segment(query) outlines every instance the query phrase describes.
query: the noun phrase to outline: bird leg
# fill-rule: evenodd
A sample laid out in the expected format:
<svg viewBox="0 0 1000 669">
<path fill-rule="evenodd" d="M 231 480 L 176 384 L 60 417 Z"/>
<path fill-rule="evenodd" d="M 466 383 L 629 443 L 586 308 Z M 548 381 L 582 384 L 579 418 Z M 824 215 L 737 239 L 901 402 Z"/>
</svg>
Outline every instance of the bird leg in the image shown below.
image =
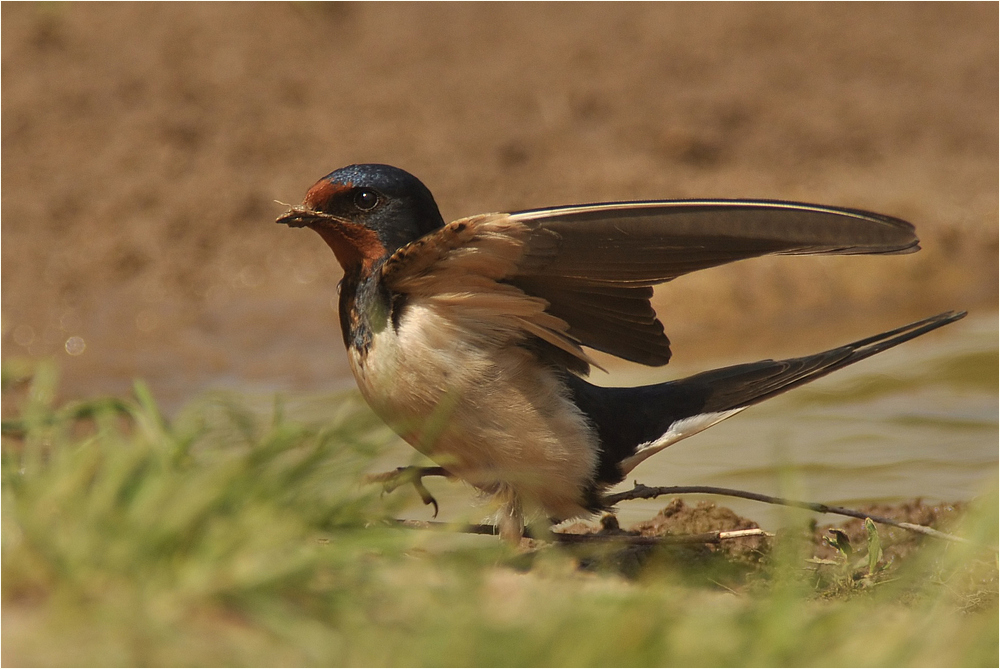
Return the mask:
<svg viewBox="0 0 1000 669">
<path fill-rule="evenodd" d="M 409 483 L 413 485 L 420 496 L 425 505 L 433 505 L 434 509 L 433 517 L 437 517 L 439 509 L 437 501 L 422 482 L 424 476 L 441 476 L 451 478 L 451 474 L 441 467 L 426 467 L 409 466 L 398 468 L 392 471 L 378 474 L 372 474 L 365 477 L 366 482 L 373 483 L 382 483 L 384 493 L 389 493 L 399 487 Z"/>
<path fill-rule="evenodd" d="M 497 520 L 497 529 L 501 539 L 514 546 L 519 545 L 524 534 L 525 525 L 524 522 L 524 517 L 520 501 L 515 495 L 502 505 Z"/>
</svg>

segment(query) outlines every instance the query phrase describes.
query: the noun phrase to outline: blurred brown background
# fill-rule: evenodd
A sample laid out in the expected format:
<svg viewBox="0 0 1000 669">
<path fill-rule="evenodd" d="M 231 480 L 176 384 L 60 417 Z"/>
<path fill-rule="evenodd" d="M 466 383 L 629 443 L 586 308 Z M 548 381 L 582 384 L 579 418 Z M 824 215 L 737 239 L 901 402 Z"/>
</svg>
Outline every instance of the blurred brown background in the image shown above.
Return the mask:
<svg viewBox="0 0 1000 669">
<path fill-rule="evenodd" d="M 743 359 L 813 351 L 950 308 L 992 314 L 997 308 L 998 124 L 998 4 L 383 4 L 137 4 L 2 4 L 2 342 L 4 358 L 59 356 L 67 396 L 126 391 L 133 377 L 146 378 L 168 405 L 208 386 L 297 389 L 349 387 L 333 302 L 340 269 L 316 235 L 273 225 L 282 201 L 297 202 L 316 178 L 351 162 L 387 162 L 416 173 L 435 194 L 446 220 L 480 212 L 603 200 L 705 197 L 782 198 L 866 208 L 909 219 L 917 225 L 924 250 L 913 257 L 762 259 L 686 277 L 658 291 L 657 304 L 682 367 L 705 354 Z"/>
</svg>

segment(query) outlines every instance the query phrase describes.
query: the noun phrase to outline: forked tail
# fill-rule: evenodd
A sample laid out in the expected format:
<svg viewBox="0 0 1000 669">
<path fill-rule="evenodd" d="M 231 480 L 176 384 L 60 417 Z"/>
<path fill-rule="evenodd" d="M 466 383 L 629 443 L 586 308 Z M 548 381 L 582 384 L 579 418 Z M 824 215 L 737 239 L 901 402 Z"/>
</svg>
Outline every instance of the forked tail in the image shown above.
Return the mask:
<svg viewBox="0 0 1000 669">
<path fill-rule="evenodd" d="M 596 427 L 601 443 L 601 450 L 597 484 L 604 485 L 616 483 L 641 461 L 677 441 L 700 431 L 748 407 L 963 318 L 967 312 L 946 312 L 917 322 L 817 354 L 784 360 L 765 360 L 703 372 L 681 380 L 634 388 L 604 388 L 595 386 L 575 376 L 567 379 L 574 400 Z"/>
</svg>

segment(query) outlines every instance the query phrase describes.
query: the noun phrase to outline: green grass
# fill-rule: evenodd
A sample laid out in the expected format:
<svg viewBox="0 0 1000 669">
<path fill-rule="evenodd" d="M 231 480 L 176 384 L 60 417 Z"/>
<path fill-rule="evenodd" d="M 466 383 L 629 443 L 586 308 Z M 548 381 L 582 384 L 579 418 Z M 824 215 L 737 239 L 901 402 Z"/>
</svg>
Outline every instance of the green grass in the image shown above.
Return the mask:
<svg viewBox="0 0 1000 669">
<path fill-rule="evenodd" d="M 4 367 L 5 401 L 18 408 L 4 424 L 2 460 L 2 568 L 3 662 L 8 665 L 617 665 L 996 665 L 999 658 L 995 552 L 980 547 L 930 543 L 885 581 L 834 597 L 816 589 L 807 547 L 788 540 L 768 556 L 762 577 L 729 591 L 670 551 L 654 554 L 633 577 L 581 570 L 573 553 L 551 547 L 526 557 L 490 538 L 395 529 L 386 524 L 400 498 L 358 485 L 364 468 L 382 449 L 387 432 L 352 393 L 330 402 L 329 420 L 316 425 L 287 418 L 279 404 L 269 412 L 249 411 L 245 402 L 218 396 L 198 400 L 166 422 L 145 387 L 138 385 L 134 397 L 55 405 L 55 369 Z M 997 546 L 997 502 L 995 494 L 969 514 L 959 532 L 989 546 Z"/>
</svg>

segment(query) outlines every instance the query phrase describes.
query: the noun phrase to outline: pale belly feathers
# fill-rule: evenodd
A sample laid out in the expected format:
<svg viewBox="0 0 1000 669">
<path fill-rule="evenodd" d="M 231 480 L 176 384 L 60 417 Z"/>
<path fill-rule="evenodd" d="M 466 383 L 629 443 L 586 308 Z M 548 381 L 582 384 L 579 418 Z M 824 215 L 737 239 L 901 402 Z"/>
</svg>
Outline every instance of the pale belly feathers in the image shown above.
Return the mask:
<svg viewBox="0 0 1000 669">
<path fill-rule="evenodd" d="M 517 503 L 540 508 L 552 518 L 566 518 L 587 513 L 580 494 L 593 479 L 597 464 L 597 437 L 587 420 L 566 396 L 566 390 L 554 371 L 540 365 L 529 350 L 496 339 L 495 333 L 471 331 L 429 304 L 408 304 L 396 330 L 390 325 L 374 335 L 367 355 L 350 348 L 350 364 L 362 394 L 378 415 L 410 444 L 455 475 L 485 491 L 506 497 L 515 494 Z"/>
</svg>

